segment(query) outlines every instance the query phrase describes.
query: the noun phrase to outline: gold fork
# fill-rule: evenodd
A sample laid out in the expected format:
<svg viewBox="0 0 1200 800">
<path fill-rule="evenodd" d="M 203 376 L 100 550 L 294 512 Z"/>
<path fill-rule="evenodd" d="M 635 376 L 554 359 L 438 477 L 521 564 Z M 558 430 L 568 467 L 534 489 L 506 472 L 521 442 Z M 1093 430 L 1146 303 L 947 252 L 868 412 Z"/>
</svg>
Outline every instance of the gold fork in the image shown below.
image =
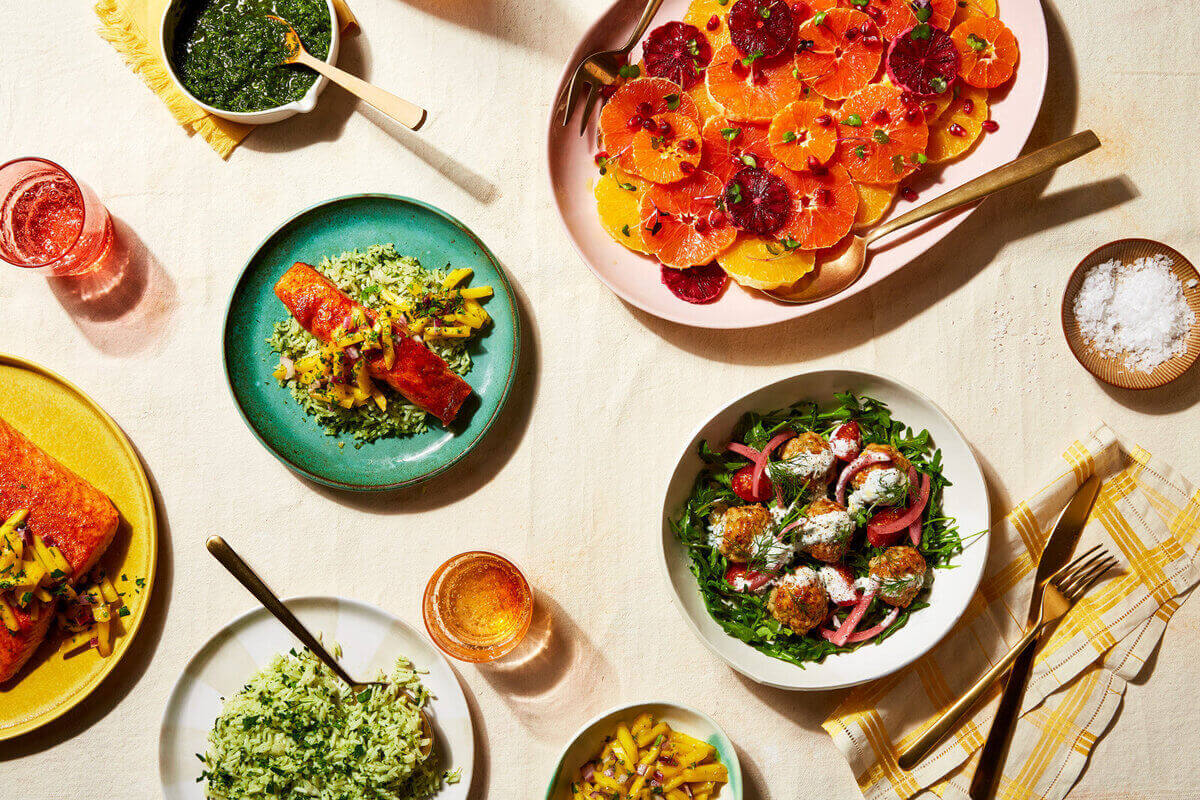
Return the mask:
<svg viewBox="0 0 1200 800">
<path fill-rule="evenodd" d="M 597 52 L 582 59 L 560 97 L 560 102 L 557 108 L 561 110 L 561 126 L 566 127 L 585 85 L 587 93 L 585 106 L 580 122 L 579 135 L 583 136 L 587 129 L 588 123 L 602 89 L 613 84 L 618 80 L 621 66 L 625 58 L 642 36 L 664 0 L 649 0 L 637 24 L 622 48 Z"/>
<path fill-rule="evenodd" d="M 902 769 L 909 770 L 922 760 L 955 726 L 994 681 L 1005 673 L 1026 647 L 1040 636 L 1045 629 L 1062 618 L 1079 599 L 1101 578 L 1119 564 L 1103 546 L 1097 545 L 1046 579 L 1042 586 L 1040 609 L 1030 628 L 1015 645 L 908 747 L 899 755 L 898 764 Z"/>
</svg>

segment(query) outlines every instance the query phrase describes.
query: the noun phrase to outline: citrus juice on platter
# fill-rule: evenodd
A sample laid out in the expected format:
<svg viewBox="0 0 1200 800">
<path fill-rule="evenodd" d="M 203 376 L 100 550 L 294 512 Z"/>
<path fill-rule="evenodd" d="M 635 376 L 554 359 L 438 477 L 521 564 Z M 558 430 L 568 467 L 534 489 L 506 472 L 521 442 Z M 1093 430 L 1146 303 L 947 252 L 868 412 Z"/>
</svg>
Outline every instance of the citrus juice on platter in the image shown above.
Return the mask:
<svg viewBox="0 0 1200 800">
<path fill-rule="evenodd" d="M 437 645 L 450 655 L 461 660 L 478 662 L 495 660 L 511 651 L 527 633 L 532 616 L 533 596 L 528 581 L 513 563 L 496 554 L 480 551 L 472 551 L 455 556 L 440 567 L 431 578 L 425 592 L 423 612 L 427 629 Z"/>
<path fill-rule="evenodd" d="M 96 269 L 112 245 L 113 229 L 110 215 L 91 190 L 53 162 L 37 158 L 24 158 L 0 166 L 0 257 L 16 266 L 62 276 L 83 275 Z"/>
</svg>

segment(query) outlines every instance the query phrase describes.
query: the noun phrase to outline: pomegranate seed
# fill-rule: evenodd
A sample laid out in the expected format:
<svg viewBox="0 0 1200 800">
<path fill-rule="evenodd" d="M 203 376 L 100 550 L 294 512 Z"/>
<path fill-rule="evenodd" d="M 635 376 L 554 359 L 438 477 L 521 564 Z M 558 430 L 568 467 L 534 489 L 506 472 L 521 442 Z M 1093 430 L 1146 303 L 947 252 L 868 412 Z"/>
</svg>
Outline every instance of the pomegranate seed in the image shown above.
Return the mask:
<svg viewBox="0 0 1200 800">
<path fill-rule="evenodd" d="M 638 115 L 644 117 L 649 117 L 653 112 L 653 107 L 651 103 L 645 101 L 638 104 L 635 110 Z"/>
<path fill-rule="evenodd" d="M 987 132 L 991 133 L 996 132 L 999 128 L 999 124 L 993 120 L 987 120 L 982 123 L 982 129 Z"/>
<path fill-rule="evenodd" d="M 936 104 L 931 102 L 927 102 L 922 106 L 922 110 L 924 114 L 927 118 L 933 117 L 937 110 Z"/>
<path fill-rule="evenodd" d="M 852 28 L 846 30 L 844 35 L 847 41 L 853 41 L 858 36 L 859 30 Z"/>
<path fill-rule="evenodd" d="M 965 136 L 966 132 L 964 128 L 960 125 L 955 123 L 948 127 L 948 132 L 952 135 L 959 137 Z"/>
<path fill-rule="evenodd" d="M 693 226 L 696 232 L 701 234 L 705 233 L 708 229 L 708 223 L 702 218 L 700 218 L 695 221 Z"/>
<path fill-rule="evenodd" d="M 865 36 L 871 35 L 874 30 L 874 26 L 872 22 L 868 21 L 867 22 L 863 22 L 859 29 L 860 32 Z"/>
<path fill-rule="evenodd" d="M 602 150 L 597 153 L 594 160 L 597 165 L 598 165 L 603 161 L 608 159 L 609 155 L 607 151 Z"/>
<path fill-rule="evenodd" d="M 658 122 L 658 131 L 661 135 L 669 137 L 673 132 L 673 128 L 669 122 L 665 119 Z"/>
<path fill-rule="evenodd" d="M 713 31 L 717 30 L 720 26 L 720 19 L 717 14 L 713 14 L 708 21 L 705 28 L 709 31 Z"/>
<path fill-rule="evenodd" d="M 875 6 L 868 6 L 865 13 L 874 21 L 877 23 L 881 21 L 884 15 L 881 9 Z"/>
<path fill-rule="evenodd" d="M 821 161 L 814 156 L 810 155 L 807 159 L 806 163 L 809 170 L 815 174 L 825 174 L 827 171 L 825 167 L 821 162 Z"/>
<path fill-rule="evenodd" d="M 722 227 L 726 224 L 727 220 L 725 213 L 721 211 L 714 211 L 709 214 L 708 221 L 709 225 L 715 228 L 718 227 Z"/>
<path fill-rule="evenodd" d="M 732 71 L 735 76 L 744 77 L 749 73 L 749 67 L 743 64 L 741 60 L 739 59 L 733 62 L 732 67 Z"/>
<path fill-rule="evenodd" d="M 691 139 L 685 139 L 680 143 L 680 147 L 686 152 L 694 152 L 697 147 L 695 140 Z"/>
<path fill-rule="evenodd" d="M 654 132 L 658 126 L 653 119 L 648 118 L 644 118 L 642 121 L 642 128 L 650 132 Z"/>
<path fill-rule="evenodd" d="M 636 115 L 629 118 L 627 122 L 627 129 L 633 131 L 640 129 L 645 121 L 642 117 Z"/>
<path fill-rule="evenodd" d="M 919 109 L 915 108 L 910 108 L 905 113 L 905 119 L 909 122 L 916 122 L 920 121 L 923 115 Z"/>
<path fill-rule="evenodd" d="M 870 121 L 876 124 L 885 124 L 889 122 L 891 118 L 889 112 L 884 108 L 880 108 L 871 116 Z"/>
<path fill-rule="evenodd" d="M 962 109 L 964 113 L 969 114 L 973 112 L 975 105 L 971 98 L 964 99 Z"/>
<path fill-rule="evenodd" d="M 832 124 L 832 117 L 828 114 L 822 114 L 815 119 L 815 123 L 823 127 L 827 127 Z"/>
<path fill-rule="evenodd" d="M 689 162 L 684 161 L 680 163 L 680 170 L 685 174 L 691 174 L 695 169 L 695 165 Z"/>
<path fill-rule="evenodd" d="M 903 91 L 901 97 L 901 102 L 906 107 L 913 107 L 916 103 L 916 97 L 911 92 Z"/>
<path fill-rule="evenodd" d="M 918 194 L 910 187 L 905 186 L 900 193 L 903 199 L 909 202 L 913 202 L 917 200 Z"/>
</svg>

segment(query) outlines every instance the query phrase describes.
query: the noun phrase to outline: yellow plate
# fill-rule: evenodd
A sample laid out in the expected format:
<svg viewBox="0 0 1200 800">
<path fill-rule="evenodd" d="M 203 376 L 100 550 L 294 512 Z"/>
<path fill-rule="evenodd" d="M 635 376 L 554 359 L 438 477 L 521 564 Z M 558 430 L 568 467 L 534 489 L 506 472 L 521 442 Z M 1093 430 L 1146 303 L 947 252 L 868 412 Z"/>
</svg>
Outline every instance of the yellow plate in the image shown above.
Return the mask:
<svg viewBox="0 0 1200 800">
<path fill-rule="evenodd" d="M 56 719 L 86 698 L 120 662 L 136 635 L 149 604 L 157 558 L 157 523 L 152 495 L 146 475 L 131 443 L 109 415 L 77 388 L 53 372 L 18 357 L 0 354 L 0 416 L 55 458 L 109 496 L 121 516 L 118 532 L 100 563 L 123 593 L 130 615 L 120 619 L 126 631 L 114 644 L 112 655 L 102 659 L 93 648 L 65 658 L 60 646 L 63 637 L 54 630 L 18 675 L 0 686 L 0 742 L 28 732 Z M 144 579 L 144 586 L 136 586 L 137 579 Z"/>
</svg>

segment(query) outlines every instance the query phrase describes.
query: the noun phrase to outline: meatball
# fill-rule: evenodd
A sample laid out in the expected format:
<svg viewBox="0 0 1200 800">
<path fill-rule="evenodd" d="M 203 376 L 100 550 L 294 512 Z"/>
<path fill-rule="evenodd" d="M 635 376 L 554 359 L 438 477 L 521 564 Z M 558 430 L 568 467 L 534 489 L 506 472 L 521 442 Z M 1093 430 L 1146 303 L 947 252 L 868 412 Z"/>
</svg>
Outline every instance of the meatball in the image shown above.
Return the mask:
<svg viewBox="0 0 1200 800">
<path fill-rule="evenodd" d="M 896 469 L 906 474 L 910 466 L 909 460 L 895 448 L 889 445 L 870 443 L 863 448 L 862 453 L 882 453 L 889 458 L 891 462 L 882 462 L 869 465 L 858 472 L 852 478 L 850 483 L 853 488 L 861 488 L 870 472 L 888 469 Z"/>
<path fill-rule="evenodd" d="M 714 513 L 710 522 L 713 544 L 731 563 L 746 563 L 751 559 L 762 542 L 771 535 L 775 522 L 769 510 L 761 504 L 730 507 L 722 512 Z"/>
<path fill-rule="evenodd" d="M 888 445 L 868 444 L 863 453 L 870 451 L 881 452 L 889 457 L 890 461 L 871 464 L 856 472 L 850 480 L 851 493 L 848 499 L 848 505 L 851 512 L 877 505 L 888 506 L 900 505 L 906 502 L 909 490 L 909 475 L 910 462 L 894 448 Z"/>
<path fill-rule="evenodd" d="M 825 587 L 815 571 L 807 567 L 799 567 L 793 572 L 781 578 L 768 596 L 767 607 L 774 618 L 797 634 L 805 634 L 825 620 L 828 614 L 829 600 Z"/>
<path fill-rule="evenodd" d="M 869 576 L 879 584 L 878 597 L 890 605 L 903 608 L 909 606 L 924 586 L 927 567 L 925 560 L 915 548 L 907 546 L 892 546 L 869 562 Z"/>
<path fill-rule="evenodd" d="M 780 452 L 781 459 L 789 464 L 795 470 L 797 478 L 809 481 L 811 487 L 816 488 L 824 487 L 832 480 L 836 458 L 828 441 L 822 436 L 814 432 L 806 432 L 787 441 Z"/>
<path fill-rule="evenodd" d="M 848 550 L 856 527 L 852 518 L 843 505 L 825 498 L 819 498 L 810 504 L 806 510 L 797 529 L 796 538 L 798 547 L 819 561 L 830 563 L 840 563 Z"/>
</svg>

